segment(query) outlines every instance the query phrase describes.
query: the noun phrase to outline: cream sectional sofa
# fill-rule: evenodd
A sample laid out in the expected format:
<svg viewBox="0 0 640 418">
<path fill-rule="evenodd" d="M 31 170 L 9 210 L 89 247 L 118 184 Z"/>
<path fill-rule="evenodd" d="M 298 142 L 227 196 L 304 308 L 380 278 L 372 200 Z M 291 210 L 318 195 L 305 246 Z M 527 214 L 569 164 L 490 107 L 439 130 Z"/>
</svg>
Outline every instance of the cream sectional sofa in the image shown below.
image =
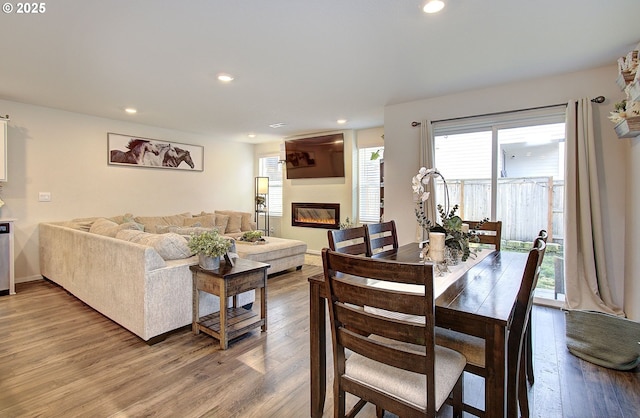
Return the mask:
<svg viewBox="0 0 640 418">
<path fill-rule="evenodd" d="M 216 227 L 216 213 L 193 216 L 187 213 L 165 217 L 135 217 L 127 215 L 110 218 L 86 218 L 63 222 L 40 223 L 39 228 L 40 267 L 42 276 L 56 283 L 88 305 L 150 343 L 162 340 L 168 332 L 189 324 L 192 320 L 192 277 L 189 266 L 197 264 L 197 257 L 191 255 L 186 245 L 186 239 L 179 234 L 190 232 L 194 229 L 215 227 L 222 232 L 225 216 L 234 217 L 232 228 L 227 230 L 228 222 L 224 225 L 224 233 L 235 238 L 244 232 L 242 228 L 255 228 L 246 213 L 223 214 L 220 210 Z M 291 239 L 283 248 L 274 248 L 270 255 L 278 271 L 303 265 L 306 244 Z M 220 310 L 218 297 L 200 292 L 200 316 Z M 237 303 L 241 306 L 254 302 L 254 290 L 239 295 Z M 272 264 L 266 250 L 259 256 L 253 254 L 246 257 Z M 157 233 L 171 228 L 176 232 Z M 243 257 L 242 249 L 238 248 L 239 257 Z M 290 249 L 297 248 L 294 254 Z"/>
</svg>

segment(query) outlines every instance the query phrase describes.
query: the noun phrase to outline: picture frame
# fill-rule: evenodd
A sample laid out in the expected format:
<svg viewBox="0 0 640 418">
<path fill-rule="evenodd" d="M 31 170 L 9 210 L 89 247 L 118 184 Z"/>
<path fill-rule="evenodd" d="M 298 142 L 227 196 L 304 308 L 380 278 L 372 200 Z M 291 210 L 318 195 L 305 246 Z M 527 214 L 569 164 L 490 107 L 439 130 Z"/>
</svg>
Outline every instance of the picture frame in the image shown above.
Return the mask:
<svg viewBox="0 0 640 418">
<path fill-rule="evenodd" d="M 107 137 L 108 153 L 107 151 L 108 165 L 133 166 L 137 167 L 169 169 L 177 170 L 204 171 L 204 146 L 192 145 L 176 142 L 170 142 L 147 138 L 108 132 Z"/>
</svg>

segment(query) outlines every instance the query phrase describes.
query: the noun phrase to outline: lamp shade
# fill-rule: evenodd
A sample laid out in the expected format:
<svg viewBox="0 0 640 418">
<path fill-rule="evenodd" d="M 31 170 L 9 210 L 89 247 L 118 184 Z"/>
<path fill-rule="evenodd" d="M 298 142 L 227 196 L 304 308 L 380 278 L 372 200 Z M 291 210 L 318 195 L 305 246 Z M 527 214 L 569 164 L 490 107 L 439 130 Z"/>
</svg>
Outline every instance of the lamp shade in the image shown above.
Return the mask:
<svg viewBox="0 0 640 418">
<path fill-rule="evenodd" d="M 267 177 L 256 177 L 256 194 L 268 194 L 269 188 L 269 178 Z"/>
</svg>

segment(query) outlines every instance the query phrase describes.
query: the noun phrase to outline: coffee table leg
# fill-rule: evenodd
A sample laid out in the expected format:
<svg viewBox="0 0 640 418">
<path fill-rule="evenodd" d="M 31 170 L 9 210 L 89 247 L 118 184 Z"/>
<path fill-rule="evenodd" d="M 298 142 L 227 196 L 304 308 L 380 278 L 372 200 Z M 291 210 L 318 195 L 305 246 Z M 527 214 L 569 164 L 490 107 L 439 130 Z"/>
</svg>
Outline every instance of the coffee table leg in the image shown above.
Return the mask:
<svg viewBox="0 0 640 418">
<path fill-rule="evenodd" d="M 226 290 L 227 283 L 226 279 L 221 281 L 225 282 L 220 286 L 220 313 L 219 317 L 220 321 L 220 348 L 225 351 L 228 347 L 227 330 L 227 288 Z"/>
<path fill-rule="evenodd" d="M 192 332 L 197 335 L 199 334 L 198 319 L 199 321 L 199 292 L 197 288 L 196 281 L 197 283 L 196 274 L 198 273 L 193 273 L 192 276 L 193 283 L 192 312 Z"/>
</svg>

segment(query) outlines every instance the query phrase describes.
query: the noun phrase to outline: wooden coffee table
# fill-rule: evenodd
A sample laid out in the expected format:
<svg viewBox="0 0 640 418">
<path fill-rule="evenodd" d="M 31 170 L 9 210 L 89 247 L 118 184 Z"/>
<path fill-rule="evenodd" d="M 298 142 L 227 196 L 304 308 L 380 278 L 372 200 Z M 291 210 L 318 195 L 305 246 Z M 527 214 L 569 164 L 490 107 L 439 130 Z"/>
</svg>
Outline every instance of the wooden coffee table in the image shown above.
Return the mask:
<svg viewBox="0 0 640 418">
<path fill-rule="evenodd" d="M 267 270 L 270 266 L 269 264 L 242 259 L 235 259 L 235 265 L 231 266 L 222 261 L 219 268 L 215 270 L 206 270 L 197 265 L 190 267 L 193 275 L 193 316 L 192 329 L 195 335 L 201 331 L 219 340 L 221 349 L 227 349 L 229 340 L 244 334 L 257 327 L 261 327 L 262 332 L 267 330 Z M 199 317 L 199 291 L 206 292 L 220 297 L 220 311 L 203 317 Z M 253 289 L 260 289 L 260 317 L 256 312 L 237 306 L 237 295 Z M 227 307 L 228 297 L 233 297 L 233 307 Z"/>
</svg>

